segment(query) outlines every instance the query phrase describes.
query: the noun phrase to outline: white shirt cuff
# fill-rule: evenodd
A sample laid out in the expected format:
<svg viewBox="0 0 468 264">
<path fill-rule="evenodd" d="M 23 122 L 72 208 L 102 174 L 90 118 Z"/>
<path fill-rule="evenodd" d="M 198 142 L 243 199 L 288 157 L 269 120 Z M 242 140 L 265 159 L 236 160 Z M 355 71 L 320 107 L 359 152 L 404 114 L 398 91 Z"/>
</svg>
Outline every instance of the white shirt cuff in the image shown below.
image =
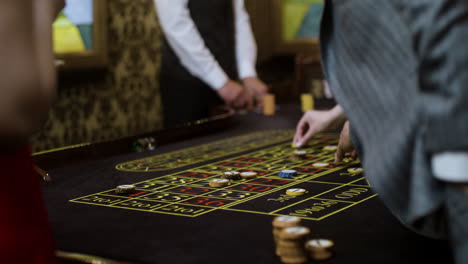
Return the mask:
<svg viewBox="0 0 468 264">
<path fill-rule="evenodd" d="M 209 86 L 215 90 L 217 90 L 223 87 L 229 79 L 225 72 L 219 67 L 213 67 L 213 69 L 204 76 L 202 78 Z"/>
<path fill-rule="evenodd" d="M 432 170 L 435 177 L 436 178 L 443 181 L 458 183 L 463 182 L 468 182 L 468 152 L 441 152 L 433 155 L 431 160 Z"/>
<path fill-rule="evenodd" d="M 239 78 L 242 79 L 249 77 L 256 77 L 257 75 L 257 73 L 255 67 L 252 63 L 248 62 L 237 62 L 240 64 L 238 65 L 239 71 Z"/>
</svg>

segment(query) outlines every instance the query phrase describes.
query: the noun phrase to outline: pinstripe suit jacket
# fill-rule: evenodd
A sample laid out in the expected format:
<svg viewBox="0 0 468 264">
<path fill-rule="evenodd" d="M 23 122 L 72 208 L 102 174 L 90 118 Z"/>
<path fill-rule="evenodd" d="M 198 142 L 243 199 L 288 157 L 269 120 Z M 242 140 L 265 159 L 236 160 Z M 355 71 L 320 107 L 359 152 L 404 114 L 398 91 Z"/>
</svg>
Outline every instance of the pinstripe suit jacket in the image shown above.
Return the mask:
<svg viewBox="0 0 468 264">
<path fill-rule="evenodd" d="M 430 166 L 430 153 L 468 149 L 468 1 L 464 0 L 327 0 L 321 27 L 321 48 L 324 71 L 337 102 L 343 107 L 350 122 L 353 142 L 356 146 L 370 183 L 385 203 L 398 218 L 415 229 L 431 236 L 444 236 L 446 232 L 442 211 L 447 187 L 433 177 Z"/>
</svg>

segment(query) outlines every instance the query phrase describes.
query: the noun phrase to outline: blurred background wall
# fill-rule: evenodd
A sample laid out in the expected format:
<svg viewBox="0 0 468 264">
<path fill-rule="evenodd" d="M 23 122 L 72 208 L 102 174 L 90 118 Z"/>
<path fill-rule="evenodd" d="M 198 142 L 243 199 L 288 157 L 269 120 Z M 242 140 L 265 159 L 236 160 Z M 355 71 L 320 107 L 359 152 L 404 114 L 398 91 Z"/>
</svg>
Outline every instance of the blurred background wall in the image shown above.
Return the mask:
<svg viewBox="0 0 468 264">
<path fill-rule="evenodd" d="M 107 14 L 103 23 L 107 45 L 105 52 L 108 60 L 105 69 L 85 69 L 70 71 L 60 71 L 58 96 L 45 124 L 32 140 L 33 152 L 37 152 L 78 144 L 112 139 L 149 132 L 162 128 L 162 112 L 158 79 L 160 60 L 161 30 L 158 24 L 152 0 L 106 0 L 104 6 Z M 317 48 L 317 40 L 283 41 L 282 25 L 290 23 L 283 16 L 286 3 L 297 9 L 297 4 L 310 5 L 320 0 L 245 0 L 258 46 L 258 74 L 270 87 L 272 92 L 276 94 L 279 102 L 286 100 L 298 100 L 300 93 L 321 89 L 321 74 Z M 302 6 L 302 10 L 307 10 L 308 6 Z"/>
</svg>

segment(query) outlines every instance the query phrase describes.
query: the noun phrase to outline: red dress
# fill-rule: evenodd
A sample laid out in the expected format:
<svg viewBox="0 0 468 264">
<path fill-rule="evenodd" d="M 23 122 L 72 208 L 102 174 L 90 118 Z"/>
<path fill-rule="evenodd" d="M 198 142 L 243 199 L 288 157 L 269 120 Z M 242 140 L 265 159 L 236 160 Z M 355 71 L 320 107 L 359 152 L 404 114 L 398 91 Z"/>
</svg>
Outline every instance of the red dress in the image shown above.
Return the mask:
<svg viewBox="0 0 468 264">
<path fill-rule="evenodd" d="M 34 171 L 29 148 L 26 147 L 14 153 L 0 153 L 0 262 L 13 264 L 45 264 L 56 263 L 53 242 L 41 191 L 41 184 L 39 176 Z"/>
</svg>

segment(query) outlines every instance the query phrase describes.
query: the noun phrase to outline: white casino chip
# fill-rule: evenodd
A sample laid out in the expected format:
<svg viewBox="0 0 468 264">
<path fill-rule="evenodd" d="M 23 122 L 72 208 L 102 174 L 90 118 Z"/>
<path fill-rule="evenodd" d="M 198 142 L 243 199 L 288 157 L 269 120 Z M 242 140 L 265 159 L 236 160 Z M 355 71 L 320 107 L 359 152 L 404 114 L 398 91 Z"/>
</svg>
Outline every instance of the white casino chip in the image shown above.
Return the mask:
<svg viewBox="0 0 468 264">
<path fill-rule="evenodd" d="M 363 168 L 359 168 L 357 167 L 355 168 L 349 168 L 346 170 L 350 173 L 354 174 L 361 173 L 363 172 Z"/>
<path fill-rule="evenodd" d="M 293 152 L 295 156 L 296 155 L 301 156 L 303 155 L 306 155 L 307 153 L 307 151 L 303 150 L 297 150 Z"/>
<path fill-rule="evenodd" d="M 309 232 L 308 228 L 304 227 L 289 227 L 283 230 L 286 232 L 292 234 L 296 234 L 300 235 L 303 234 L 307 234 Z"/>
<path fill-rule="evenodd" d="M 288 189 L 288 191 L 293 192 L 301 192 L 305 191 L 305 189 L 297 188 L 293 189 Z"/>
<path fill-rule="evenodd" d="M 331 240 L 325 239 L 314 239 L 307 242 L 307 245 L 313 247 L 317 247 L 328 248 L 333 246 L 333 242 Z"/>
<path fill-rule="evenodd" d="M 136 187 L 133 185 L 119 185 L 118 188 L 125 189 L 131 189 Z"/>
<path fill-rule="evenodd" d="M 287 195 L 293 195 L 297 196 L 305 194 L 307 191 L 305 189 L 299 188 L 295 188 L 291 189 L 288 189 L 286 192 Z"/>
<path fill-rule="evenodd" d="M 118 185 L 116 189 L 116 193 L 128 193 L 132 191 L 136 188 L 134 185 Z"/>
<path fill-rule="evenodd" d="M 300 218 L 295 216 L 280 216 L 276 219 L 279 221 L 284 222 L 296 222 L 300 220 Z"/>
<path fill-rule="evenodd" d="M 333 151 L 337 150 L 337 146 L 333 145 L 328 145 L 330 146 L 325 146 L 323 149 L 323 150 L 328 151 Z"/>
<path fill-rule="evenodd" d="M 229 180 L 225 179 L 215 179 L 211 181 L 213 182 L 220 183 L 229 182 Z"/>
<path fill-rule="evenodd" d="M 317 162 L 319 163 L 313 163 L 312 166 L 321 168 L 329 166 L 329 163 L 321 162 Z"/>
</svg>

